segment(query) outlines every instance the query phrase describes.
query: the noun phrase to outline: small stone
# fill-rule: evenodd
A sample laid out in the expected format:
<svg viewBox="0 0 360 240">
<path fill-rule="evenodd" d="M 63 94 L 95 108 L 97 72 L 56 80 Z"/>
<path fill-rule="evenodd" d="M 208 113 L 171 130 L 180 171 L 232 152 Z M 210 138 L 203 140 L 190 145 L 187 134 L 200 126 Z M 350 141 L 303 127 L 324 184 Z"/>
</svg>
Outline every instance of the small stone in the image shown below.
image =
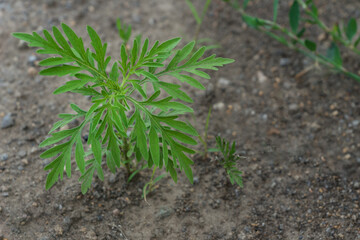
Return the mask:
<svg viewBox="0 0 360 240">
<path fill-rule="evenodd" d="M 165 208 L 161 208 L 156 214 L 157 215 L 155 215 L 158 220 L 161 220 L 171 216 L 174 212 L 174 210 L 173 209 L 168 207 L 163 207 Z"/>
<path fill-rule="evenodd" d="M 0 161 L 4 161 L 8 160 L 9 157 L 7 153 L 4 153 L 0 155 Z"/>
<path fill-rule="evenodd" d="M 219 102 L 213 105 L 213 107 L 214 110 L 221 110 L 219 111 L 224 110 L 225 106 L 226 105 L 222 102 Z"/>
<path fill-rule="evenodd" d="M 298 109 L 298 105 L 299 104 L 293 103 L 289 105 L 289 110 L 292 111 L 297 111 Z"/>
<path fill-rule="evenodd" d="M 3 197 L 8 197 L 9 195 L 9 193 L 7 192 L 2 192 L 1 195 Z"/>
<path fill-rule="evenodd" d="M 136 23 L 142 22 L 141 21 L 141 17 L 137 14 L 133 13 L 132 16 L 132 20 Z"/>
<path fill-rule="evenodd" d="M 280 58 L 279 64 L 281 65 L 279 66 L 285 66 L 289 64 L 291 63 L 289 62 L 291 62 L 289 58 Z"/>
<path fill-rule="evenodd" d="M 121 215 L 121 214 L 120 210 L 116 208 L 116 209 L 113 210 L 112 213 L 114 216 L 117 216 Z"/>
<path fill-rule="evenodd" d="M 359 188 L 360 187 L 360 183 L 357 181 L 355 182 L 354 183 L 354 188 Z"/>
<path fill-rule="evenodd" d="M 257 71 L 257 78 L 259 82 L 259 83 L 263 83 L 266 82 L 268 78 L 265 76 L 263 72 L 259 71 Z"/>
<path fill-rule="evenodd" d="M 60 225 L 56 225 L 54 228 L 55 234 L 58 236 L 62 236 L 63 234 L 63 229 Z"/>
<path fill-rule="evenodd" d="M 30 55 L 28 58 L 28 63 L 32 66 L 36 65 L 35 64 L 35 60 L 36 62 L 37 58 L 35 55 Z"/>
<path fill-rule="evenodd" d="M 231 82 L 231 81 L 225 78 L 222 77 L 218 80 L 217 85 L 218 87 L 222 89 L 224 89 L 228 88 Z"/>
<path fill-rule="evenodd" d="M 22 150 L 18 152 L 18 156 L 21 158 L 24 158 L 27 154 L 27 152 L 23 150 Z"/>
<path fill-rule="evenodd" d="M 353 120 L 351 124 L 352 124 L 353 127 L 357 127 L 359 125 L 360 121 L 358 120 Z"/>
<path fill-rule="evenodd" d="M 153 18 L 150 18 L 148 21 L 148 22 L 150 25 L 154 25 L 156 22 L 157 21 Z"/>
<path fill-rule="evenodd" d="M 29 67 L 27 71 L 28 75 L 29 75 L 33 77 L 36 75 L 37 75 L 37 69 L 34 67 Z"/>
<path fill-rule="evenodd" d="M 21 163 L 26 166 L 26 165 L 30 164 L 29 163 L 27 159 L 23 159 L 22 158 Z"/>
<path fill-rule="evenodd" d="M 85 239 L 93 240 L 97 240 L 98 239 L 96 233 L 92 230 L 88 230 L 86 236 L 85 234 Z"/>
<path fill-rule="evenodd" d="M 108 180 L 110 184 L 114 184 L 117 180 L 116 174 L 111 173 L 108 179 Z"/>
<path fill-rule="evenodd" d="M 197 176 L 196 175 L 193 179 L 193 183 L 196 184 L 200 183 L 199 182 L 199 177 Z"/>
<path fill-rule="evenodd" d="M 2 129 L 8 128 L 13 126 L 14 125 L 14 121 L 11 115 L 11 113 L 9 113 L 5 115 L 2 121 L 1 126 Z"/>
</svg>

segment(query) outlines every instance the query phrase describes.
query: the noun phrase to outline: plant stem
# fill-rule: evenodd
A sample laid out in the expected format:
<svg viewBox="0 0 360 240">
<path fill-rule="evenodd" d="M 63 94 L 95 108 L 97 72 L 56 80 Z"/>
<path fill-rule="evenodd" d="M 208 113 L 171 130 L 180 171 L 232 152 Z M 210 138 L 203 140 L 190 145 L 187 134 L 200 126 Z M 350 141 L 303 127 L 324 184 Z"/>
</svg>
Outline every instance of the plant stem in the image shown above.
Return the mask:
<svg viewBox="0 0 360 240">
<path fill-rule="evenodd" d="M 124 142 L 122 154 L 123 154 L 123 159 L 125 159 L 125 166 L 127 170 L 127 173 L 130 175 L 132 172 L 131 167 L 128 156 L 127 157 L 128 150 L 129 152 L 129 147 L 128 143 L 127 138 L 123 137 L 123 144 Z"/>
</svg>

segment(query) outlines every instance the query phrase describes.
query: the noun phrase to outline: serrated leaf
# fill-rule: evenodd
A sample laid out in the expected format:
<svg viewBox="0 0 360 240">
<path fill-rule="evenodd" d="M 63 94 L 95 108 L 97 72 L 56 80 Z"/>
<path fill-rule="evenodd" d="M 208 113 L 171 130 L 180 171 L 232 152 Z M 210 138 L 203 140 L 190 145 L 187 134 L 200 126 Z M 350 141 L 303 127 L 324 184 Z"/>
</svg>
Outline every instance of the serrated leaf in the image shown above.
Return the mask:
<svg viewBox="0 0 360 240">
<path fill-rule="evenodd" d="M 63 66 L 58 66 L 45 69 L 39 72 L 41 73 L 38 74 L 43 75 L 47 75 L 45 76 L 51 75 L 60 76 L 64 76 L 68 74 L 73 74 L 77 73 L 82 70 L 80 67 L 73 66 L 69 65 L 61 65 Z"/>
<path fill-rule="evenodd" d="M 91 148 L 95 159 L 99 165 L 101 165 L 102 159 L 102 154 L 101 141 L 98 140 L 100 139 L 97 139 L 93 138 L 93 141 L 91 143 Z"/>
<path fill-rule="evenodd" d="M 180 74 L 172 74 L 172 75 L 180 80 L 180 81 L 185 82 L 192 86 L 201 90 L 205 90 L 205 88 L 199 81 L 192 77 L 186 75 Z"/>
<path fill-rule="evenodd" d="M 75 153 L 75 157 L 76 163 L 81 173 L 83 174 L 85 170 L 85 162 L 84 157 L 85 153 L 83 148 L 82 139 L 81 141 L 81 136 L 79 135 L 76 141 Z"/>
<path fill-rule="evenodd" d="M 173 137 L 184 143 L 192 145 L 196 145 L 197 143 L 197 141 L 196 141 L 192 138 L 180 132 L 171 130 L 166 130 L 167 133 Z"/>
<path fill-rule="evenodd" d="M 58 132 L 52 134 L 52 136 L 46 139 L 38 145 L 40 146 L 38 147 L 43 147 L 51 145 L 56 143 L 72 135 L 78 130 L 79 130 L 79 127 L 76 127 L 76 128 L 65 130 Z"/>
<path fill-rule="evenodd" d="M 70 58 L 56 57 L 51 57 L 47 59 L 45 59 L 39 62 L 39 65 L 42 66 L 53 66 L 67 63 L 71 62 L 75 61 L 74 60 Z"/>
<path fill-rule="evenodd" d="M 300 12 L 299 3 L 296 1 L 298 0 L 294 0 L 294 1 L 290 9 L 289 14 L 289 19 L 292 32 L 296 34 L 299 25 L 300 19 Z"/>
<path fill-rule="evenodd" d="M 145 124 L 141 118 L 140 114 L 137 110 L 136 113 L 135 131 L 136 141 L 136 145 L 139 149 L 141 153 L 146 160 L 149 158 L 147 148 L 147 142 L 145 132 L 146 132 L 145 125 Z"/>
<path fill-rule="evenodd" d="M 196 130 L 190 125 L 185 123 L 185 122 L 174 120 L 170 118 L 159 118 L 158 117 L 159 121 L 163 122 L 172 127 L 175 129 L 179 130 L 183 132 L 194 136 L 198 136 L 198 134 Z"/>
<path fill-rule="evenodd" d="M 63 23 L 61 25 L 63 30 L 65 34 L 76 51 L 83 57 L 85 54 L 84 46 L 81 38 L 79 38 L 71 28 L 67 25 Z"/>
<path fill-rule="evenodd" d="M 47 150 L 40 155 L 40 158 L 47 159 L 45 158 L 50 158 L 55 156 L 59 153 L 64 151 L 63 150 L 69 146 L 70 144 L 70 142 L 67 142 L 60 144 L 53 147 Z"/>
<path fill-rule="evenodd" d="M 156 85 L 161 88 L 165 90 L 168 94 L 176 99 L 177 98 L 178 98 L 186 102 L 191 103 L 194 101 L 184 92 L 180 90 L 180 86 L 178 85 L 165 82 L 157 82 Z"/>
<path fill-rule="evenodd" d="M 137 71 L 136 70 L 136 74 L 145 76 L 146 77 L 152 80 L 153 81 L 158 82 L 159 80 L 155 75 L 142 69 Z"/>
<path fill-rule="evenodd" d="M 149 133 L 149 143 L 151 155 L 154 162 L 156 166 L 159 166 L 160 162 L 160 153 L 159 140 L 158 136 L 154 127 L 151 127 Z"/>
<path fill-rule="evenodd" d="M 167 51 L 171 51 L 172 49 L 176 47 L 181 40 L 181 38 L 175 38 L 168 40 L 159 45 L 156 50 L 157 50 L 157 52 Z"/>
<path fill-rule="evenodd" d="M 79 181 L 82 181 L 81 188 L 82 195 L 83 194 L 85 194 L 91 186 L 92 181 L 94 172 L 95 170 L 95 166 L 93 165 L 91 165 L 86 171 L 79 179 Z"/>
<path fill-rule="evenodd" d="M 56 89 L 53 93 L 55 95 L 66 92 L 83 87 L 83 86 L 88 83 L 86 81 L 78 80 L 74 80 L 66 82 L 66 84 Z"/>
</svg>

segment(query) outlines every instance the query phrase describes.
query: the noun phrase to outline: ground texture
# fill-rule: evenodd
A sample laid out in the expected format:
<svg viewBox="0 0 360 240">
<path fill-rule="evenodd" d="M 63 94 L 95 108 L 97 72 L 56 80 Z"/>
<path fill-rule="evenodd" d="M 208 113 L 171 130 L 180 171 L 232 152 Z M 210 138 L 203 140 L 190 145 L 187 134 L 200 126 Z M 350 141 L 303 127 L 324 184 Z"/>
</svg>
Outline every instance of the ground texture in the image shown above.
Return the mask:
<svg viewBox="0 0 360 240">
<path fill-rule="evenodd" d="M 313 63 L 307 58 L 286 48 L 260 33 L 246 27 L 237 13 L 220 0 L 214 0 L 206 17 L 200 36 L 212 39 L 223 47 L 212 51 L 220 56 L 232 58 L 237 61 L 212 75 L 212 80 L 203 83 L 208 88 L 205 92 L 189 90 L 195 101 L 195 124 L 201 133 L 209 107 L 213 106 L 208 142 L 213 147 L 216 134 L 236 142 L 237 152 L 243 157 L 238 166 L 244 173 L 244 189 L 231 185 L 223 169 L 217 163 L 218 155 L 212 154 L 206 160 L 193 155 L 195 180 L 192 186 L 183 175 L 176 186 L 168 176 L 148 198 L 148 205 L 141 197 L 142 188 L 152 173 L 144 172 L 131 184 L 126 184 L 125 172 L 121 170 L 115 175 L 107 174 L 104 182 L 96 180 L 91 190 L 83 197 L 76 175 L 57 184 L 49 192 L 44 189 L 46 174 L 42 169 L 48 162 L 39 158 L 38 144 L 47 137 L 47 133 L 57 118 L 57 113 L 72 112 L 68 104 L 74 102 L 86 108 L 90 105 L 89 100 L 73 94 L 51 95 L 52 91 L 62 84 L 66 79 L 38 76 L 37 61 L 45 58 L 9 35 L 13 32 L 41 31 L 64 21 L 85 37 L 85 26 L 90 25 L 100 33 L 103 40 L 108 42 L 111 55 L 117 58 L 121 42 L 117 35 L 115 20 L 119 17 L 133 26 L 135 34 L 140 33 L 154 41 L 180 36 L 186 41 L 193 39 L 195 22 L 184 1 L 168 0 L 100 1 L 6 0 L 0 2 L 0 118 L 6 128 L 0 129 L 0 239 L 34 239 L 41 240 L 64 239 L 297 239 L 360 239 L 360 179 L 360 114 L 359 83 L 323 68 L 311 71 L 299 78 L 294 76 Z M 332 1 L 318 0 L 322 18 L 329 24 L 360 16 L 360 3 L 355 0 Z M 249 10 L 259 16 L 271 18 L 272 1 L 254 1 Z M 359 71 L 359 58 L 347 53 L 342 55 L 349 69 Z M 326 46 L 328 40 L 313 28 L 308 37 L 320 38 Z M 280 21 L 286 22 L 287 2 L 282 0 Z M 194 1 L 199 7 L 202 1 Z"/>
</svg>

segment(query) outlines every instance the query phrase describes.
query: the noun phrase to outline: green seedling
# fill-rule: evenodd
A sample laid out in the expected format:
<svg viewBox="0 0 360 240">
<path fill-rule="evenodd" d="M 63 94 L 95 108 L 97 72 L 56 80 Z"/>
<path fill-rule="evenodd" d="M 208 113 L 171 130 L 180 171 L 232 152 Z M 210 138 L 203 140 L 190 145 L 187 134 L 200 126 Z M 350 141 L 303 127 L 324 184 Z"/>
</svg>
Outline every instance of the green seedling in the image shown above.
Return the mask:
<svg viewBox="0 0 360 240">
<path fill-rule="evenodd" d="M 202 143 L 203 147 L 203 151 L 201 151 L 201 155 L 202 155 L 204 160 L 208 158 L 208 154 L 210 150 L 209 148 L 208 150 L 208 145 L 207 141 L 208 137 L 208 129 L 210 120 L 211 112 L 211 108 L 210 106 L 206 120 L 203 136 L 200 133 L 198 137 L 198 138 L 201 143 Z M 194 118 L 195 120 L 195 117 Z"/>
<path fill-rule="evenodd" d="M 237 183 L 240 187 L 243 187 L 242 174 L 243 173 L 236 168 L 236 163 L 240 158 L 239 156 L 235 154 L 236 151 L 235 146 L 235 142 L 231 143 L 225 140 L 218 136 L 217 135 L 216 140 L 218 150 L 222 153 L 223 157 L 224 158 L 220 158 L 219 162 L 224 168 L 230 180 L 231 184 Z"/>
<path fill-rule="evenodd" d="M 191 0 L 185 0 L 196 22 L 195 34 L 194 39 L 196 43 L 196 45 L 199 45 L 206 44 L 206 50 L 214 49 L 216 48 L 220 48 L 220 45 L 216 44 L 210 44 L 214 41 L 212 39 L 206 38 L 199 39 L 199 36 L 202 24 L 203 24 L 204 18 L 212 1 L 213 0 L 206 0 L 201 12 L 199 13 L 195 7 Z"/>
<path fill-rule="evenodd" d="M 122 23 L 120 19 L 118 18 L 116 22 L 116 25 L 118 30 L 119 36 L 119 37 L 124 41 L 125 47 L 130 39 L 132 31 L 131 25 L 129 24 Z"/>
<path fill-rule="evenodd" d="M 314 60 L 315 65 L 305 69 L 296 76 L 299 77 L 306 73 L 319 63 L 344 74 L 360 82 L 360 76 L 348 70 L 343 64 L 339 45 L 342 45 L 356 54 L 360 55 L 360 50 L 357 48 L 360 42 L 360 37 L 354 37 L 359 35 L 356 19 L 352 18 L 342 27 L 337 24 L 332 27 L 327 26 L 319 17 L 317 7 L 312 0 L 294 0 L 289 10 L 289 27 L 281 25 L 277 23 L 278 9 L 279 0 L 273 0 L 273 16 L 272 20 L 263 19 L 249 15 L 246 10 L 250 0 L 244 0 L 242 6 L 238 0 L 222 0 L 231 4 L 234 8 L 238 10 L 246 24 L 251 27 L 268 35 L 291 49 L 295 50 Z M 320 51 L 316 41 L 305 38 L 306 27 L 308 24 L 317 26 L 322 31 L 331 37 L 332 43 L 325 52 Z"/>
<path fill-rule="evenodd" d="M 192 137 L 197 137 L 198 133 L 190 124 L 178 119 L 182 115 L 193 112 L 192 108 L 186 105 L 194 101 L 182 90 L 180 85 L 164 81 L 169 76 L 199 89 L 205 88 L 194 76 L 209 79 L 209 75 L 202 70 L 216 70 L 223 65 L 233 62 L 233 60 L 212 55 L 202 59 L 206 49 L 202 47 L 192 54 L 195 42 L 190 42 L 180 49 L 175 50 L 181 39 L 174 38 L 161 43 L 157 40 L 151 47 L 148 39 L 142 42 L 135 38 L 131 48 L 127 51 L 124 42 L 121 47 L 120 60 L 114 60 L 106 54 L 107 43 L 103 43 L 94 29 L 88 26 L 87 31 L 91 41 L 92 49 L 84 47 L 83 41 L 68 25 L 61 23 L 62 31 L 56 27 L 51 28 L 53 35 L 45 29 L 42 36 L 35 32 L 31 34 L 23 33 L 13 33 L 14 37 L 29 42 L 29 46 L 38 47 L 37 53 L 57 55 L 41 61 L 40 65 L 46 67 L 39 74 L 49 76 L 69 76 L 73 79 L 55 90 L 54 94 L 69 92 L 90 96 L 92 105 L 89 109 L 82 109 L 75 104 L 70 105 L 75 113 L 67 113 L 59 114 L 60 121 L 56 122 L 50 132 L 51 136 L 43 141 L 39 146 L 48 148 L 39 157 L 53 160 L 44 169 L 49 172 L 46 181 L 46 189 L 51 188 L 59 179 L 63 179 L 64 169 L 69 178 L 72 173 L 72 159 L 74 159 L 80 174 L 81 190 L 84 195 L 91 186 L 95 172 L 102 181 L 104 177 L 103 169 L 106 165 L 112 173 L 118 168 L 125 167 L 130 175 L 146 168 L 153 169 L 154 175 L 156 170 L 163 169 L 177 182 L 177 170 L 183 171 L 191 183 L 193 182 L 192 161 L 187 154 L 196 153 L 192 148 L 198 142 Z M 58 130 L 75 119 L 79 119 L 80 124 L 74 128 L 63 130 Z M 89 136 L 87 146 L 82 143 L 82 136 L 85 126 L 89 126 Z M 155 179 L 145 188 L 145 192 L 152 188 Z"/>
</svg>

